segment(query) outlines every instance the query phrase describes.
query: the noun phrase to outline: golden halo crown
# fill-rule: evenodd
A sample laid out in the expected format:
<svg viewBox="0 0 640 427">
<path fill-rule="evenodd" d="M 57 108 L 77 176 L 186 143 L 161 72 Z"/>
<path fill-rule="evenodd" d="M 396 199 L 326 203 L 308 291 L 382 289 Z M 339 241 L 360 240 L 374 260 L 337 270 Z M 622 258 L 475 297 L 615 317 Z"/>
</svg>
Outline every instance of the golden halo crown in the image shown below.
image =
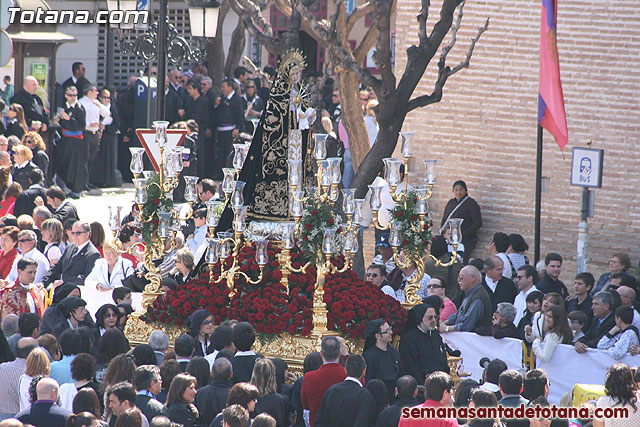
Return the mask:
<svg viewBox="0 0 640 427">
<path fill-rule="evenodd" d="M 290 70 L 296 66 L 300 68 L 301 74 L 306 67 L 305 57 L 301 51 L 297 49 L 293 48 L 286 52 L 281 61 L 278 68 L 278 74 L 282 75 L 286 75 Z"/>
</svg>

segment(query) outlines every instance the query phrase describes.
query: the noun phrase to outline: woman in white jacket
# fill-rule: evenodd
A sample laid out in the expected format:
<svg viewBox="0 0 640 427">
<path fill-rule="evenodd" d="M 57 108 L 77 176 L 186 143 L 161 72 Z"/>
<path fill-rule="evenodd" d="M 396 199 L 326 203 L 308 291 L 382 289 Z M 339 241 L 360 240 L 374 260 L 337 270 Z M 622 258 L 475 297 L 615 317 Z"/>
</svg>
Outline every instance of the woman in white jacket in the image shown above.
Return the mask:
<svg viewBox="0 0 640 427">
<path fill-rule="evenodd" d="M 98 259 L 95 264 L 91 272 L 85 280 L 85 284 L 96 287 L 100 291 L 109 291 L 116 287 L 121 287 L 124 279 L 135 272 L 131 261 L 121 257 L 116 244 L 112 241 L 108 241 L 103 245 L 104 258 Z"/>
<path fill-rule="evenodd" d="M 537 337 L 532 344 L 532 349 L 535 354 L 537 359 L 543 362 L 547 362 L 551 359 L 555 349 L 558 344 L 571 344 L 573 336 L 567 318 L 567 314 L 563 306 L 553 306 L 544 313 L 545 318 L 544 323 L 545 332 L 544 341 Z"/>
</svg>

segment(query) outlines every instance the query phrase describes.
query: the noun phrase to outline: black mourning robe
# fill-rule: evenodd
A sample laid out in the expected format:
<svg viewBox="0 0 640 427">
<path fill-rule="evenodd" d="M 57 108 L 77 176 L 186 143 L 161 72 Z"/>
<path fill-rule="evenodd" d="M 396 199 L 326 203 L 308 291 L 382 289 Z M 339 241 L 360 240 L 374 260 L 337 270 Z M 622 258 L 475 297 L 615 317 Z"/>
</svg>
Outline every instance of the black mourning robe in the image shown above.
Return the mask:
<svg viewBox="0 0 640 427">
<path fill-rule="evenodd" d="M 403 334 L 399 345 L 400 353 L 405 374 L 413 376 L 419 384 L 423 384 L 427 375 L 436 371 L 450 372 L 447 360 L 447 354 L 441 336 L 437 330 L 424 332 L 416 327 Z"/>
<path fill-rule="evenodd" d="M 363 356 L 366 362 L 367 369 L 365 375 L 365 383 L 373 379 L 379 379 L 383 381 L 388 391 L 389 401 L 392 402 L 395 392 L 396 380 L 401 375 L 402 369 L 402 362 L 399 352 L 391 345 L 387 346 L 387 350 L 383 351 L 374 344 L 363 352 Z"/>
</svg>

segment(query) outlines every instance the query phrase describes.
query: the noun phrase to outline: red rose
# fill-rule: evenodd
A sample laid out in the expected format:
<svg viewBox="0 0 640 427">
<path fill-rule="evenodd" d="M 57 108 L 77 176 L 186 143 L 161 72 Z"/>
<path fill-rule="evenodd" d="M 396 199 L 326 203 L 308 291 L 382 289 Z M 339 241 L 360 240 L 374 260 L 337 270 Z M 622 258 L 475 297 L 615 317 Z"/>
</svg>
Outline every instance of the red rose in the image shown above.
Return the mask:
<svg viewBox="0 0 640 427">
<path fill-rule="evenodd" d="M 328 221 L 327 221 L 329 225 L 333 225 L 335 221 L 334 220 L 333 218 L 329 218 Z"/>
<path fill-rule="evenodd" d="M 417 221 L 418 219 L 419 218 L 415 215 L 412 215 L 410 219 L 412 220 L 410 221 Z"/>
<path fill-rule="evenodd" d="M 308 327 L 306 327 L 301 330 L 301 334 L 304 336 L 306 336 L 310 335 L 311 331 L 312 330 Z"/>
<path fill-rule="evenodd" d="M 154 225 L 158 225 L 159 221 L 158 218 L 153 218 L 152 220 L 152 224 Z"/>
<path fill-rule="evenodd" d="M 288 333 L 292 335 L 295 334 L 297 329 L 295 325 L 290 325 L 288 328 Z"/>
<path fill-rule="evenodd" d="M 409 241 L 405 239 L 406 240 L 403 240 L 402 244 L 403 246 L 407 246 L 409 243 Z"/>
<path fill-rule="evenodd" d="M 278 270 L 279 271 L 274 271 L 272 274 L 273 279 L 279 281 L 282 279 L 282 272 Z"/>
<path fill-rule="evenodd" d="M 397 216 L 402 217 L 404 214 L 404 212 L 402 211 L 398 211 L 397 214 Z"/>
<path fill-rule="evenodd" d="M 152 202 L 154 205 L 158 206 L 160 204 L 160 200 L 158 198 L 154 198 Z"/>
<path fill-rule="evenodd" d="M 311 214 L 313 215 L 311 216 L 315 216 L 319 213 L 318 212 L 317 210 L 312 210 Z"/>
<path fill-rule="evenodd" d="M 312 229 L 312 225 L 310 223 L 306 223 L 305 225 L 305 229 L 308 231 L 311 231 Z"/>
</svg>

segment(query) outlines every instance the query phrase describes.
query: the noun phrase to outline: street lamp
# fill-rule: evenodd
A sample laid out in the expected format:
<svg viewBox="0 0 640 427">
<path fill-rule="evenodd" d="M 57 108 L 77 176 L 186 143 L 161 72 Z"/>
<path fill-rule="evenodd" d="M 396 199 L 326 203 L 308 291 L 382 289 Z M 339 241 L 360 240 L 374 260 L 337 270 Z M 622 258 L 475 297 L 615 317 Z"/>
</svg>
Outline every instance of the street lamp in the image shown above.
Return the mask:
<svg viewBox="0 0 640 427">
<path fill-rule="evenodd" d="M 141 58 L 147 66 L 156 59 L 158 63 L 158 74 L 155 120 L 163 120 L 165 112 L 165 78 L 167 66 L 167 59 L 174 65 L 180 67 L 185 61 L 202 62 L 206 56 L 206 48 L 192 48 L 184 37 L 180 36 L 174 25 L 168 22 L 167 16 L 168 8 L 168 0 L 159 0 L 159 19 L 151 25 L 148 31 L 138 36 L 132 41 L 120 40 L 121 53 L 126 54 L 133 54 Z M 218 11 L 219 5 L 216 0 L 188 0 L 189 10 L 192 37 L 215 37 L 217 30 Z M 136 1 L 128 0 L 107 0 L 107 5 L 110 12 L 120 11 L 124 17 L 136 10 Z M 129 29 L 134 27 L 130 25 L 119 25 L 118 29 Z"/>
<path fill-rule="evenodd" d="M 219 4 L 214 0 L 191 0 L 186 3 L 188 3 L 191 31 L 192 37 L 199 37 L 212 38 L 216 36 L 218 22 Z"/>
</svg>

